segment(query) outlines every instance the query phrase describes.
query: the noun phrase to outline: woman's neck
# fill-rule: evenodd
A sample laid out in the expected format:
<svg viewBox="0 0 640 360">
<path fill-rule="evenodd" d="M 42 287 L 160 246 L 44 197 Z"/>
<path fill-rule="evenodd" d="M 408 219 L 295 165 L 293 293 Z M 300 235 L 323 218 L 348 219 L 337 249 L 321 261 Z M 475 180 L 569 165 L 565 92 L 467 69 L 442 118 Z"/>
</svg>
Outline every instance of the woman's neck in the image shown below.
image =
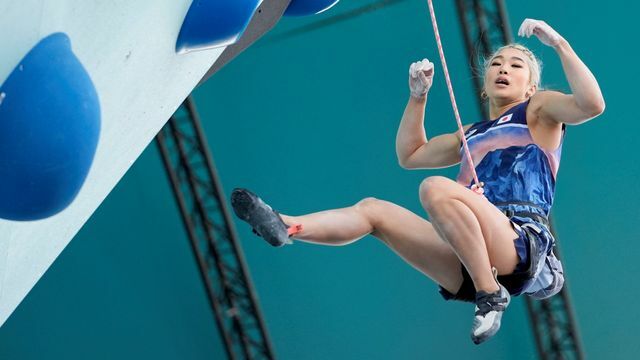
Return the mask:
<svg viewBox="0 0 640 360">
<path fill-rule="evenodd" d="M 519 104 L 527 100 L 526 98 L 524 99 L 508 100 L 504 101 L 500 100 L 493 100 L 493 99 L 489 101 L 489 113 L 490 119 L 494 119 L 501 115 L 514 106 Z"/>
</svg>

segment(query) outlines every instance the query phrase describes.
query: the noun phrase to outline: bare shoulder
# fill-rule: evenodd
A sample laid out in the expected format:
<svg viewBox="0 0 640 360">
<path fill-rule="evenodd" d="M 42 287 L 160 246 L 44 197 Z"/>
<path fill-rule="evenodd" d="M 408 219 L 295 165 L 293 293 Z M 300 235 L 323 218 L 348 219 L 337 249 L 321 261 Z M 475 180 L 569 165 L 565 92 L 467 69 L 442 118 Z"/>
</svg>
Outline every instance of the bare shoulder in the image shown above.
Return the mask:
<svg viewBox="0 0 640 360">
<path fill-rule="evenodd" d="M 551 151 L 555 150 L 560 145 L 562 136 L 562 123 L 548 117 L 544 110 L 545 104 L 548 104 L 549 99 L 559 96 L 564 96 L 565 94 L 555 91 L 540 91 L 532 96 L 528 105 L 526 114 L 528 127 L 532 137 L 537 145 L 546 150 Z"/>
<path fill-rule="evenodd" d="M 530 104 L 538 107 L 549 101 L 554 101 L 552 100 L 558 98 L 568 96 L 560 91 L 548 90 L 542 90 L 536 92 L 531 98 Z"/>
<path fill-rule="evenodd" d="M 560 125 L 558 120 L 550 118 L 545 111 L 545 106 L 567 95 L 558 91 L 545 90 L 536 92 L 531 98 L 527 110 L 527 120 L 532 124 L 538 125 L 539 121 L 547 125 L 554 127 Z"/>
</svg>

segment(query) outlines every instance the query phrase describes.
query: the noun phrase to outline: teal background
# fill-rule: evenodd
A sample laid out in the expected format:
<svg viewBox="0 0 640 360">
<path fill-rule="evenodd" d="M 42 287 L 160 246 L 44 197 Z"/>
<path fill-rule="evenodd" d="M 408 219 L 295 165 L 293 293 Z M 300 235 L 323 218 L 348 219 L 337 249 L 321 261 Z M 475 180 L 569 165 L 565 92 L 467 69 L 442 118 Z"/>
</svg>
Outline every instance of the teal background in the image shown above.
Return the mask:
<svg viewBox="0 0 640 360">
<path fill-rule="evenodd" d="M 369 195 L 391 201 L 422 215 L 416 191 L 422 178 L 434 175 L 456 176 L 457 167 L 442 170 L 406 171 L 397 166 L 394 147 L 395 133 L 408 97 L 407 74 L 409 64 L 426 56 L 437 64 L 436 80 L 429 96 L 425 125 L 429 137 L 456 129 L 425 1 L 411 0 L 294 37 L 290 31 L 373 2 L 344 0 L 329 11 L 311 18 L 284 18 L 275 29 L 194 92 L 226 194 L 238 185 L 255 190 L 281 212 L 297 214 L 350 205 Z M 225 358 L 216 327 L 156 147 L 152 143 L 0 330 L 0 359 L 178 359 Z M 637 2 L 543 1 L 509 1 L 507 5 L 514 34 L 525 17 L 545 20 L 565 37 L 599 80 L 608 107 L 603 115 L 583 125 L 568 128 L 558 180 L 554 215 L 572 299 L 588 358 L 626 359 L 636 357 L 640 348 L 635 331 L 640 315 L 635 299 L 639 295 L 637 254 L 640 193 L 635 186 L 640 170 L 635 157 L 635 136 L 640 130 L 634 107 L 638 80 L 636 25 Z M 468 341 L 473 309 L 469 304 L 443 302 L 433 284 L 371 236 L 346 247 L 323 247 L 300 243 L 276 250 L 252 235 L 245 223 L 236 224 L 275 349 L 279 359 L 312 359 L 537 358 L 522 298 L 514 301 L 505 316 L 500 334 L 480 347 Z M 436 9 L 452 79 L 464 124 L 480 120 L 453 1 L 436 1 Z M 570 92 L 559 60 L 554 51 L 533 38 L 521 40 L 544 61 L 543 85 Z"/>
</svg>

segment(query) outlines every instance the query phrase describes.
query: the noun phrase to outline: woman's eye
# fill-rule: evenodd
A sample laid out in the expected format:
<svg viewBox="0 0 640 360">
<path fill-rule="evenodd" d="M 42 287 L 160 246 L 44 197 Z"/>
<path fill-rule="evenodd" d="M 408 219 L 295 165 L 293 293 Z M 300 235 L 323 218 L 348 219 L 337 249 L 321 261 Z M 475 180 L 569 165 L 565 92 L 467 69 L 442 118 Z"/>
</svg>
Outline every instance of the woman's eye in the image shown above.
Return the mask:
<svg viewBox="0 0 640 360">
<path fill-rule="evenodd" d="M 495 66 L 498 65 L 499 67 L 500 63 L 496 62 L 495 62 L 491 64 L 491 66 Z"/>
<path fill-rule="evenodd" d="M 515 64 L 511 66 L 518 68 L 521 68 L 522 66 L 518 64 Z"/>
</svg>

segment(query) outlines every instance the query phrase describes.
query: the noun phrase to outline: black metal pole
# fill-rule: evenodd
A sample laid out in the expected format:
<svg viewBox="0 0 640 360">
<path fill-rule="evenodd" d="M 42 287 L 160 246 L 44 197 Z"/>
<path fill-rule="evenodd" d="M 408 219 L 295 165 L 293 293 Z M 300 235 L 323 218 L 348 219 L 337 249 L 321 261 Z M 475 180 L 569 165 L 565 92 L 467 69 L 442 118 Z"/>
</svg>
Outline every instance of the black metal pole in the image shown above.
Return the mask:
<svg viewBox="0 0 640 360">
<path fill-rule="evenodd" d="M 193 100 L 188 97 L 156 138 L 181 214 L 205 287 L 228 358 L 233 359 L 274 359 L 274 353 L 239 243 L 216 170 L 200 122 Z"/>
</svg>

